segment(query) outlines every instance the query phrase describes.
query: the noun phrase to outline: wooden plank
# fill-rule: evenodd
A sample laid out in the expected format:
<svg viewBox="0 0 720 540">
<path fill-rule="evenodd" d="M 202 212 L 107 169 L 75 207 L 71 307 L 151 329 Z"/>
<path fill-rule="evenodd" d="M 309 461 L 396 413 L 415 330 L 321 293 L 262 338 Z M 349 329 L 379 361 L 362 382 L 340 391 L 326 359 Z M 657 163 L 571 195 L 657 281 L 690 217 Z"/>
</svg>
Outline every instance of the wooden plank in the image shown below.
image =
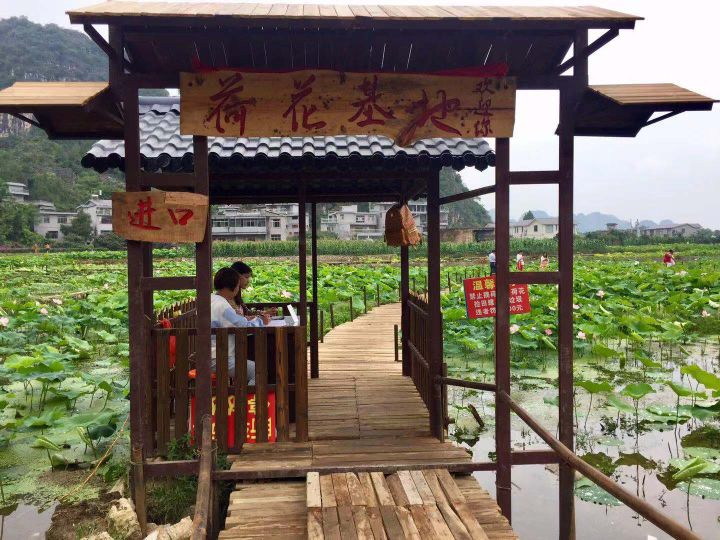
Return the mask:
<svg viewBox="0 0 720 540">
<path fill-rule="evenodd" d="M 218 328 L 216 332 L 216 374 L 217 378 L 215 411 L 216 409 L 215 423 L 216 440 L 219 448 L 222 452 L 226 452 L 228 444 L 228 389 L 229 385 L 228 368 L 228 329 Z"/>
<path fill-rule="evenodd" d="M 247 437 L 247 336 L 246 332 L 235 332 L 235 369 L 234 380 L 235 386 L 234 390 L 235 416 L 235 445 L 236 449 L 241 449 Z"/>
<path fill-rule="evenodd" d="M 445 522 L 452 533 L 454 538 L 464 540 L 470 540 L 471 536 L 460 518 L 454 511 L 448 502 L 438 480 L 434 470 L 425 470 L 423 473 L 436 501 L 437 506 L 440 511 Z"/>
<path fill-rule="evenodd" d="M 203 73 L 180 73 L 181 108 L 180 129 L 182 135 L 229 136 L 316 136 L 345 134 L 350 135 L 384 135 L 392 138 L 401 146 L 406 146 L 419 139 L 452 136 L 462 137 L 495 136 L 513 136 L 516 80 L 511 77 L 497 78 L 421 75 L 384 72 L 369 79 L 367 74 L 347 72 L 342 79 L 334 70 L 315 69 L 282 73 L 265 73 L 222 71 Z M 384 94 L 384 102 L 370 113 L 357 106 L 357 88 L 372 85 L 368 92 L 378 91 Z M 307 89 L 301 105 L 317 107 L 312 116 L 304 115 L 299 122 L 296 108 L 288 109 L 288 104 L 299 105 L 293 94 L 299 81 Z M 243 114 L 227 117 L 222 108 L 224 103 L 212 98 L 221 91 L 238 97 L 237 107 Z M 433 107 L 443 107 L 443 128 L 422 115 Z M 381 118 L 382 123 L 364 121 Z M 393 92 L 383 92 L 383 88 L 394 88 Z M 415 107 L 408 110 L 407 103 L 415 103 Z M 418 101 L 417 96 L 424 96 L 424 101 Z"/>
<path fill-rule="evenodd" d="M 306 504 L 307 508 L 318 508 L 322 507 L 322 499 L 319 473 L 315 472 L 311 472 L 307 474 L 306 483 Z"/>
<path fill-rule="evenodd" d="M 439 537 L 436 534 L 431 521 L 423 506 L 421 505 L 414 505 L 409 508 L 415 525 L 421 538 L 424 539 L 435 539 Z"/>
<path fill-rule="evenodd" d="M 384 474 L 380 472 L 372 472 L 370 475 L 375 493 L 376 493 L 378 502 L 380 506 L 394 506 L 395 504 L 393 497 L 385 478 Z"/>
<path fill-rule="evenodd" d="M 320 482 L 322 498 L 322 504 L 323 508 L 328 507 L 337 507 L 337 502 L 335 496 L 332 475 L 328 474 L 320 475 Z"/>
<path fill-rule="evenodd" d="M 401 539 L 405 537 L 404 530 L 403 530 L 395 511 L 397 507 L 393 505 L 389 506 L 380 506 L 379 509 L 382 519 L 383 525 L 388 537 L 392 540 L 397 539 Z"/>
<path fill-rule="evenodd" d="M 318 507 L 316 508 L 308 508 L 307 515 L 307 538 L 310 540 L 324 540 L 323 523 L 323 509 Z"/>
<path fill-rule="evenodd" d="M 181 438 L 188 432 L 188 412 L 189 408 L 188 389 L 188 371 L 189 337 L 186 329 L 180 329 L 176 331 L 176 360 L 174 372 L 175 380 L 175 438 Z"/>
<path fill-rule="evenodd" d="M 400 506 L 395 506 L 395 512 L 404 534 L 404 538 L 410 540 L 422 540 L 418 530 L 415 524 L 411 513 L 407 508 Z"/>
<path fill-rule="evenodd" d="M 332 480 L 335 498 L 338 506 L 351 506 L 352 504 L 345 473 L 335 473 L 330 476 L 332 476 Z"/>
<path fill-rule="evenodd" d="M 358 540 L 373 540 L 374 536 L 370 520 L 368 516 L 366 507 L 362 505 L 357 506 L 355 504 L 352 508 L 353 517 Z"/>
<path fill-rule="evenodd" d="M 260 443 L 268 441 L 268 408 L 267 353 L 267 333 L 263 331 L 256 331 L 254 338 L 255 384 L 256 388 L 255 399 L 256 421 L 256 440 Z"/>
<path fill-rule="evenodd" d="M 402 484 L 399 478 L 397 472 L 386 477 L 386 481 L 392 495 L 394 502 L 396 506 L 408 506 L 409 502 L 404 491 Z"/>
<path fill-rule="evenodd" d="M 337 510 L 339 522 L 340 532 L 342 540 L 357 540 L 357 535 L 352 506 L 342 505 L 338 505 Z"/>
<path fill-rule="evenodd" d="M 435 504 L 435 499 L 431 490 L 422 472 L 418 470 L 413 470 L 409 472 L 415 485 L 417 491 L 421 498 L 423 504 Z"/>
<path fill-rule="evenodd" d="M 346 478 L 348 490 L 350 495 L 351 503 L 354 506 L 366 506 L 367 504 L 365 493 L 362 485 L 356 474 L 352 473 L 346 473 Z"/>
<path fill-rule="evenodd" d="M 170 409 L 169 386 L 169 334 L 160 334 L 155 336 L 156 342 L 156 352 L 155 356 L 156 362 L 157 383 L 156 406 L 156 435 L 157 453 L 164 454 L 167 450 L 167 445 L 170 435 Z"/>
<path fill-rule="evenodd" d="M 470 510 L 462 493 L 447 470 L 440 469 L 435 471 L 437 477 L 443 490 L 452 506 L 466 528 L 471 537 L 475 540 L 488 540 L 488 536 Z"/>
<path fill-rule="evenodd" d="M 286 333 L 284 328 L 279 327 L 275 329 L 275 348 L 276 370 L 276 417 L 277 439 L 280 442 L 285 442 L 289 440 L 289 391 L 288 389 L 289 377 Z"/>
<path fill-rule="evenodd" d="M 424 502 L 417 488 L 409 471 L 399 471 L 397 475 L 409 505 L 422 505 Z"/>
<path fill-rule="evenodd" d="M 326 540 L 341 540 L 340 530 L 337 509 L 335 506 L 324 506 L 322 509 L 323 529 L 323 533 Z"/>
</svg>

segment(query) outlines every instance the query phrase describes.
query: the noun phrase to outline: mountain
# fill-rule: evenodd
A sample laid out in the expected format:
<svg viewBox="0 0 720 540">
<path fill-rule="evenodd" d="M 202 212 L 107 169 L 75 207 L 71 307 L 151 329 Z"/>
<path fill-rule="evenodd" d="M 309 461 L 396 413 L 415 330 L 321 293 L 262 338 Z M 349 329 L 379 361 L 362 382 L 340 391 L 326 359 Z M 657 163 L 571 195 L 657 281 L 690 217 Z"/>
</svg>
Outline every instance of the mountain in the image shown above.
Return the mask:
<svg viewBox="0 0 720 540">
<path fill-rule="evenodd" d="M 120 175 L 116 173 L 99 174 L 80 166 L 80 160 L 90 145 L 91 141 L 52 141 L 40 130 L 9 116 L 0 115 L 0 184 L 7 182 L 21 182 L 28 186 L 31 200 L 46 200 L 52 202 L 61 210 L 74 210 L 76 206 L 88 200 L 93 192 L 110 193 L 122 185 Z M 107 57 L 85 34 L 53 25 L 40 25 L 23 18 L 0 19 L 0 88 L 6 87 L 19 80 L 46 81 L 69 80 L 107 80 Z"/>
<path fill-rule="evenodd" d="M 446 205 L 444 208 L 449 211 L 448 221 L 451 228 L 481 228 L 492 220 L 486 209 L 476 199 L 467 199 Z M 468 191 L 459 174 L 451 168 L 445 166 L 440 173 L 440 195 L 445 196 Z"/>
</svg>

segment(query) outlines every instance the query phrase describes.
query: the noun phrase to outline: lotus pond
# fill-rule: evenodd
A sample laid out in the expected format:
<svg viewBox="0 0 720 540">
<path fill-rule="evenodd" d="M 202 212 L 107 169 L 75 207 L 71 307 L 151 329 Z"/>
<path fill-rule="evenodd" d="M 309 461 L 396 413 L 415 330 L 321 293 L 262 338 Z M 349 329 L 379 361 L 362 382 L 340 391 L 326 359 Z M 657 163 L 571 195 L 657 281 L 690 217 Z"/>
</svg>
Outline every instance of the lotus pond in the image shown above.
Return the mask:
<svg viewBox="0 0 720 540">
<path fill-rule="evenodd" d="M 720 537 L 720 392 L 718 336 L 720 332 L 720 256 L 703 249 L 700 254 L 669 270 L 639 254 L 617 253 L 579 258 L 575 272 L 576 425 L 578 453 L 594 465 L 709 538 Z M 3 281 L 0 294 L 0 506 L 6 536 L 27 504 L 46 509 L 60 499 L 72 501 L 94 497 L 104 486 L 123 475 L 127 464 L 127 305 L 125 263 L 96 256 L 86 260 L 60 253 L 0 257 Z M 554 432 L 557 421 L 556 292 L 553 286 L 531 286 L 532 313 L 512 317 L 513 396 Z M 445 353 L 452 375 L 474 380 L 492 380 L 492 320 L 467 321 L 460 284 L 461 277 L 482 274 L 486 267 L 448 261 L 443 265 L 443 283 L 450 279 L 450 288 L 444 291 Z M 332 302 L 336 324 L 349 318 L 349 298 L 357 313 L 376 303 L 379 289 L 381 303 L 397 301 L 398 269 L 396 261 L 379 258 L 346 264 L 321 264 L 319 278 L 320 304 L 329 327 L 328 307 Z M 537 465 L 513 468 L 515 527 L 522 536 L 556 538 L 556 479 L 553 472 Z M 613 529 L 622 538 L 664 536 L 584 479 L 577 478 L 577 525 L 579 538 L 605 538 Z M 452 394 L 453 437 L 472 448 L 478 460 L 486 460 L 494 446 L 492 402 L 489 395 L 465 391 Z M 296 264 L 286 259 L 259 259 L 251 262 L 255 272 L 251 289 L 245 294 L 248 301 L 281 301 L 298 297 Z M 194 272 L 191 259 L 173 258 L 156 261 L 157 275 L 186 275 Z M 519 422 L 513 425 L 514 443 L 519 447 L 542 447 L 541 442 Z M 156 293 L 156 305 L 166 305 L 183 297 L 183 292 Z M 480 429 L 468 413 L 469 403 L 478 408 L 484 423 Z M 549 501 L 546 514 L 532 512 L 540 494 Z M 422 267 L 410 268 L 418 289 L 425 285 Z M 486 488 L 495 492 L 491 476 L 479 475 Z M 85 485 L 81 483 L 97 466 L 99 474 Z M 217 258 L 216 269 L 230 261 Z M 600 518 L 603 525 L 591 530 Z"/>
</svg>

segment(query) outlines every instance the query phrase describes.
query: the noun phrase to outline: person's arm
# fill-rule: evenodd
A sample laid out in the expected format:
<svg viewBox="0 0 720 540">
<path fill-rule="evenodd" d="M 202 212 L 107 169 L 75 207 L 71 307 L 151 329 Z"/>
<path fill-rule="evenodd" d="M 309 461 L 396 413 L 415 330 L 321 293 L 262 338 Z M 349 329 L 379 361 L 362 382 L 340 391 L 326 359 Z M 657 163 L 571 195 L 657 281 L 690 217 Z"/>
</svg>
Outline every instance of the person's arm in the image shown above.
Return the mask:
<svg viewBox="0 0 720 540">
<path fill-rule="evenodd" d="M 263 327 L 264 325 L 262 318 L 254 318 L 253 320 L 249 320 L 249 319 L 236 313 L 234 309 L 228 307 L 223 314 L 223 318 L 232 326 L 237 327 Z"/>
</svg>

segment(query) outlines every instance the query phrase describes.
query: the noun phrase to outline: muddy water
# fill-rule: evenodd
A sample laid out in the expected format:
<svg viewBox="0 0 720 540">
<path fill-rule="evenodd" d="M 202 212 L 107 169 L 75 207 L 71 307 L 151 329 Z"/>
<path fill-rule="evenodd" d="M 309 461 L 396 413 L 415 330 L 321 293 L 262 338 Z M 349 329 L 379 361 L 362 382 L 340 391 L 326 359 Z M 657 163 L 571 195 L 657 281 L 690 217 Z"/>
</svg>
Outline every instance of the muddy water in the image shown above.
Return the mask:
<svg viewBox="0 0 720 540">
<path fill-rule="evenodd" d="M 0 540 L 20 540 L 41 539 L 45 538 L 46 531 L 50 528 L 52 516 L 56 505 L 54 504 L 48 508 L 42 511 L 33 506 L 24 504 L 19 504 L 15 510 L 8 516 L 0 516 Z"/>
<path fill-rule="evenodd" d="M 681 438 L 703 426 L 720 427 L 717 419 L 705 422 L 692 419 L 683 425 L 654 425 L 637 434 L 632 413 L 610 434 L 601 432 L 601 426 L 617 419 L 617 410 L 605 406 L 605 398 L 595 396 L 589 417 L 584 418 L 590 404 L 585 390 L 577 389 L 576 442 L 578 455 L 605 453 L 613 462 L 621 453 L 636 453 L 654 462 L 654 466 L 626 465 L 617 467 L 612 476 L 626 489 L 691 529 L 704 539 L 720 539 L 720 501 L 693 496 L 678 488 L 670 490 L 657 478 L 666 470 L 671 459 L 684 457 Z M 512 467 L 513 527 L 521 538 L 550 539 L 558 537 L 558 482 L 556 466 L 533 465 Z M 588 540 L 666 538 L 671 538 L 624 505 L 608 506 L 585 501 L 575 496 L 577 539 Z M 550 382 L 557 377 L 557 363 L 549 362 L 546 367 L 528 372 L 525 378 L 522 370 L 514 371 L 513 398 L 550 431 L 556 433 L 557 407 L 543 401 L 557 396 L 557 388 Z M 487 461 L 489 452 L 494 452 L 494 411 L 490 395 L 463 397 L 456 391 L 449 396 L 454 403 L 473 401 L 488 426 L 472 448 L 475 461 Z M 641 408 L 651 405 L 676 407 L 676 395 L 663 387 L 662 381 L 669 379 L 680 381 L 679 366 L 672 371 L 654 376 L 648 373 L 648 381 L 658 391 L 643 398 Z M 519 418 L 513 416 L 512 439 L 515 450 L 548 448 Z M 714 347 L 701 353 L 695 347 L 682 363 L 694 363 L 711 372 L 718 372 L 718 351 Z M 578 359 L 575 366 L 575 376 L 587 380 L 604 380 L 590 359 Z M 479 481 L 494 497 L 495 493 L 495 473 L 475 473 Z M 617 392 L 626 384 L 621 382 Z"/>
</svg>

